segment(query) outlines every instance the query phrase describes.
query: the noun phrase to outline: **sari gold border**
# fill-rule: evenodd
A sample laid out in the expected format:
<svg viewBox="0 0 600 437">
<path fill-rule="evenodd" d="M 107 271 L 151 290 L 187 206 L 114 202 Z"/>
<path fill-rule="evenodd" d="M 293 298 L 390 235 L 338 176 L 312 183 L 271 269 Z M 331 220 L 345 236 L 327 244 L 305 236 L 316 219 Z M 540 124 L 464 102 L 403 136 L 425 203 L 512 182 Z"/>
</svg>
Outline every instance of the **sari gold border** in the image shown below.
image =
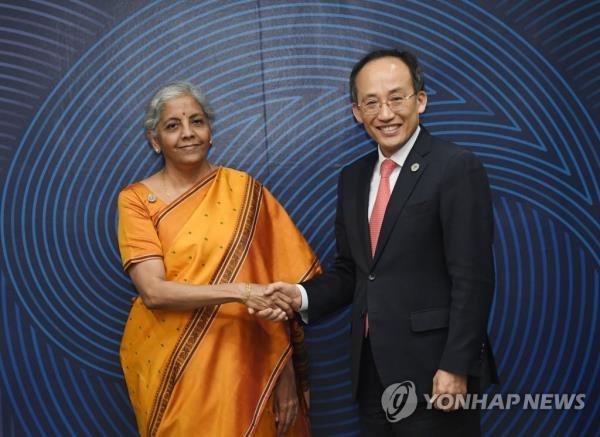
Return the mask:
<svg viewBox="0 0 600 437">
<path fill-rule="evenodd" d="M 148 436 L 155 436 L 176 385 L 195 351 L 206 334 L 219 309 L 219 305 L 203 307 L 195 311 L 183 331 L 169 359 L 154 400 L 148 424 Z M 224 283 L 230 282 L 236 277 L 249 250 L 256 226 L 262 195 L 261 185 L 249 176 L 239 219 L 232 239 L 227 249 L 222 261 L 209 284 Z M 214 173 L 210 178 L 197 186 L 184 196 L 186 197 L 214 178 Z M 181 203 L 178 198 L 177 204 Z"/>
<path fill-rule="evenodd" d="M 243 260 L 247 254 L 254 235 L 262 198 L 262 193 L 261 184 L 250 178 L 244 197 L 244 207 L 239 220 L 235 234 L 230 245 L 233 250 L 228 250 L 217 270 L 213 283 L 227 283 L 237 276 Z"/>
<path fill-rule="evenodd" d="M 292 348 L 290 344 L 278 361 L 273 372 L 272 372 L 260 397 L 249 427 L 245 433 L 244 437 L 250 436 L 254 431 L 258 423 L 269 398 L 268 394 L 272 393 L 275 384 L 278 379 L 292 352 Z"/>
<path fill-rule="evenodd" d="M 319 260 L 315 257 L 310 267 L 298 282 L 303 282 L 309 279 L 315 275 L 317 273 L 320 266 Z"/>
<path fill-rule="evenodd" d="M 297 318 L 292 318 L 289 323 L 290 335 L 290 339 L 292 346 L 292 358 L 295 370 L 297 388 L 299 393 L 299 398 L 305 402 L 303 406 L 305 413 L 308 413 L 308 400 L 309 382 L 308 378 L 309 364 L 305 341 L 304 330 Z M 311 278 L 320 271 L 320 263 L 316 256 L 310 266 L 298 282 L 301 283 Z"/>
<path fill-rule="evenodd" d="M 177 198 L 167 205 L 164 210 L 159 213 L 154 220 L 154 226 L 157 227 L 161 220 L 170 212 L 176 207 L 200 189 L 210 182 L 215 179 L 218 169 L 217 169 L 198 182 L 198 183 L 182 194 Z"/>
</svg>

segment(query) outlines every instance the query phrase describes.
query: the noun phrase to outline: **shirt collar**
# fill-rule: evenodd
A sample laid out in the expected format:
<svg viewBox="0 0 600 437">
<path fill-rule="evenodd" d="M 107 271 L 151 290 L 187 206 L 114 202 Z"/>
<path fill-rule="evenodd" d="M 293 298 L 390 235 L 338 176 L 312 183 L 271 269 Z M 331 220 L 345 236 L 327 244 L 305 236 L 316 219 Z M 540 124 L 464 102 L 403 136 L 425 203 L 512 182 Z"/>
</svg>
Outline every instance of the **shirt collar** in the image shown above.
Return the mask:
<svg viewBox="0 0 600 437">
<path fill-rule="evenodd" d="M 378 145 L 378 161 L 376 169 L 377 170 L 381 167 L 381 163 L 386 159 L 390 159 L 394 161 L 399 167 L 403 166 L 407 158 L 407 157 L 415 143 L 421 129 L 419 124 L 415 130 L 415 131 L 404 145 L 391 156 L 388 158 L 384 156 L 382 152 L 380 147 Z"/>
</svg>

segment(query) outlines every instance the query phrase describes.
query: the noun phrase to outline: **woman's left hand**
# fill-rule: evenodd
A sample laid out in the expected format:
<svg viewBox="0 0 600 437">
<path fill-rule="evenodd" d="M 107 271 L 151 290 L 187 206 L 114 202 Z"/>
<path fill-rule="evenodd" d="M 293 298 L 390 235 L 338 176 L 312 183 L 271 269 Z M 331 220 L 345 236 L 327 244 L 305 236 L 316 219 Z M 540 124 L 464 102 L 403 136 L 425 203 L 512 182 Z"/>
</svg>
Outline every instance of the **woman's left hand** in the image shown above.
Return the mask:
<svg viewBox="0 0 600 437">
<path fill-rule="evenodd" d="M 274 405 L 277 427 L 277 437 L 283 437 L 287 431 L 294 423 L 298 413 L 299 403 L 296 389 L 295 376 L 291 358 L 277 381 L 274 391 Z"/>
</svg>

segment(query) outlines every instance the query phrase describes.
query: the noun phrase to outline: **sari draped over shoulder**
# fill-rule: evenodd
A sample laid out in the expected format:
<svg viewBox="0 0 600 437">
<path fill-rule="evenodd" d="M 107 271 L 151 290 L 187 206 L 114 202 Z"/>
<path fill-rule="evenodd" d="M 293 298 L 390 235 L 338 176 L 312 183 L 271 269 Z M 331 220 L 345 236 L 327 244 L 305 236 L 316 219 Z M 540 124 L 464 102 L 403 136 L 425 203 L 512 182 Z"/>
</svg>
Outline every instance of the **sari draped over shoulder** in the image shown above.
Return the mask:
<svg viewBox="0 0 600 437">
<path fill-rule="evenodd" d="M 297 322 L 273 323 L 248 314 L 245 306 L 237 303 L 207 306 L 191 311 L 148 310 L 138 296 L 133 302 L 121 345 L 121 363 L 141 436 L 275 436 L 272 392 L 277 379 L 287 362 L 294 356 L 299 391 L 307 391 L 302 347 L 303 333 Z M 162 258 L 167 280 L 192 284 L 214 284 L 236 282 L 269 283 L 274 281 L 299 282 L 309 278 L 320 271 L 319 263 L 309 246 L 283 208 L 265 188 L 246 173 L 220 167 L 167 206 L 139 182 L 126 188 L 119 194 L 119 243 L 124 270 L 134 263 L 153 258 Z M 310 436 L 305 408 L 300 408 L 298 419 L 286 436 Z"/>
</svg>

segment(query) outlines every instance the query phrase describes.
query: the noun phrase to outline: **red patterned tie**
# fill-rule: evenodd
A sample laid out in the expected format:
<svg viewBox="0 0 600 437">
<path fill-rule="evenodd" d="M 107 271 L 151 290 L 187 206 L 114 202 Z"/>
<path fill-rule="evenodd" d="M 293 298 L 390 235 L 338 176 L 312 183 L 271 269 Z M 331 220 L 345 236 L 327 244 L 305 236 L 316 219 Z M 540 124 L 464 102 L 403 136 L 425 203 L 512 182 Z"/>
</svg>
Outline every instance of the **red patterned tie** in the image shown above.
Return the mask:
<svg viewBox="0 0 600 437">
<path fill-rule="evenodd" d="M 380 171 L 381 177 L 376 198 L 371 215 L 369 224 L 372 256 L 374 256 L 377 245 L 379 235 L 387 206 L 391 194 L 389 178 L 392 172 L 397 165 L 395 162 L 389 159 L 386 159 L 382 162 Z"/>
<path fill-rule="evenodd" d="M 381 165 L 380 171 L 381 177 L 376 198 L 371 215 L 369 226 L 372 256 L 374 257 L 379 236 L 385 213 L 391 194 L 389 178 L 392 172 L 397 165 L 395 162 L 389 159 L 385 159 Z M 368 316 L 366 313 L 365 318 L 365 337 L 367 337 L 369 325 L 368 322 Z"/>
</svg>

